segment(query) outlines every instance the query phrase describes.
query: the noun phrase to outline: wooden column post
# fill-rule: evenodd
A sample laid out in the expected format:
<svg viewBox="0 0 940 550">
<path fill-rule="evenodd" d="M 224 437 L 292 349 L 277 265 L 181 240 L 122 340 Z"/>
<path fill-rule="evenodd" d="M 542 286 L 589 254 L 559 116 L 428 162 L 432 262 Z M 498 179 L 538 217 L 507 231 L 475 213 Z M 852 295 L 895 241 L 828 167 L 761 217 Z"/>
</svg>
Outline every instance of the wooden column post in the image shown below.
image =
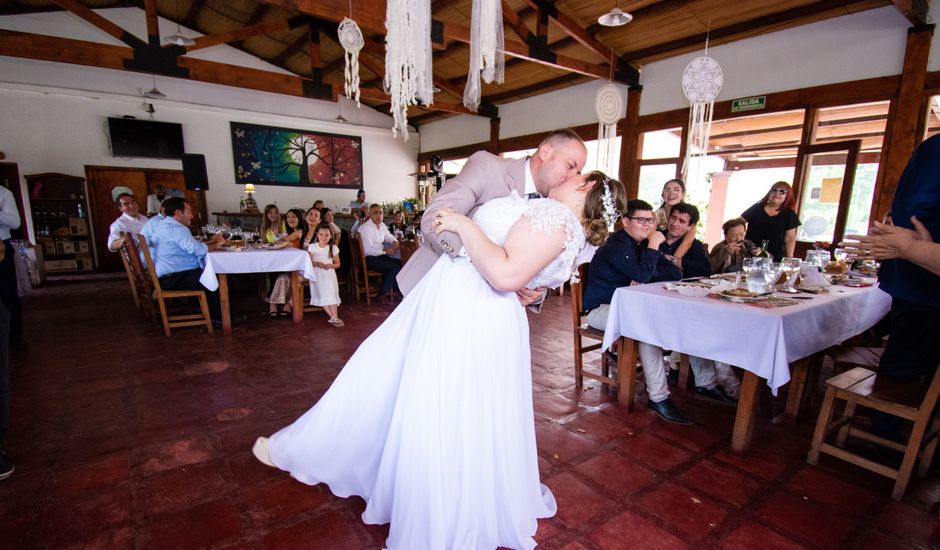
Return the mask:
<svg viewBox="0 0 940 550">
<path fill-rule="evenodd" d="M 632 199 L 638 197 L 639 177 L 639 164 L 638 160 L 640 143 L 639 118 L 642 85 L 629 88 L 626 114 L 625 118 L 621 124 L 622 136 L 620 160 L 619 179 L 624 184 L 628 198 Z"/>
<path fill-rule="evenodd" d="M 917 134 L 917 130 L 921 125 L 922 108 L 929 51 L 935 25 L 914 26 L 909 29 L 903 67 L 898 92 L 886 130 L 880 173 L 871 210 L 871 221 L 880 221 L 889 210 L 900 177 L 917 144 L 922 140 L 922 135 Z"/>
<path fill-rule="evenodd" d="M 490 139 L 487 147 L 487 151 L 495 155 L 500 154 L 499 147 L 500 121 L 500 117 L 490 119 Z"/>
</svg>

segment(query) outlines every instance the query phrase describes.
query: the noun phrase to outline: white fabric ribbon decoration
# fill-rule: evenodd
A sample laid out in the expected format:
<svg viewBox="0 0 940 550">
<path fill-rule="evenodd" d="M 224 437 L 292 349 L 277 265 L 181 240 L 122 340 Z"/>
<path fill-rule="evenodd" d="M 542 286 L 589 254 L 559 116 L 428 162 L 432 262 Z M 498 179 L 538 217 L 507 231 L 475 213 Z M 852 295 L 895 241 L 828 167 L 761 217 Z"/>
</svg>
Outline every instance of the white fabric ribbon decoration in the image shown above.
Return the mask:
<svg viewBox="0 0 940 550">
<path fill-rule="evenodd" d="M 337 30 L 339 41 L 345 51 L 345 78 L 344 89 L 346 97 L 352 99 L 353 97 L 360 108 L 360 81 L 358 55 L 364 44 L 364 38 L 358 25 L 352 19 L 344 18 Z"/>
<path fill-rule="evenodd" d="M 392 116 L 394 120 L 393 135 L 397 136 L 399 132 L 403 133 L 404 140 L 408 141 L 407 118 L 407 109 L 410 104 L 429 105 L 433 103 L 433 88 L 432 59 L 430 33 L 430 0 L 388 0 L 386 18 L 386 72 L 384 80 L 385 89 L 390 95 Z"/>
<path fill-rule="evenodd" d="M 625 111 L 625 103 L 618 87 L 610 82 L 599 88 L 595 98 L 596 102 L 595 107 L 599 122 L 598 133 L 597 168 L 607 174 L 614 174 L 615 161 L 614 156 L 616 145 L 616 126 L 619 119 L 623 118 Z"/>
<path fill-rule="evenodd" d="M 723 76 L 721 68 L 715 60 L 705 55 L 692 60 L 683 72 L 682 83 L 684 95 L 691 101 L 686 154 L 682 169 L 682 176 L 687 185 L 694 186 L 701 172 L 704 159 L 707 155 L 713 117 L 713 104 L 721 89 L 723 82 Z"/>
<path fill-rule="evenodd" d="M 481 89 L 480 80 L 481 76 L 486 83 L 502 83 L 504 79 L 504 38 L 501 0 L 472 0 L 472 12 L 469 69 L 463 97 L 463 105 L 472 111 L 477 112 L 481 97 Z"/>
</svg>

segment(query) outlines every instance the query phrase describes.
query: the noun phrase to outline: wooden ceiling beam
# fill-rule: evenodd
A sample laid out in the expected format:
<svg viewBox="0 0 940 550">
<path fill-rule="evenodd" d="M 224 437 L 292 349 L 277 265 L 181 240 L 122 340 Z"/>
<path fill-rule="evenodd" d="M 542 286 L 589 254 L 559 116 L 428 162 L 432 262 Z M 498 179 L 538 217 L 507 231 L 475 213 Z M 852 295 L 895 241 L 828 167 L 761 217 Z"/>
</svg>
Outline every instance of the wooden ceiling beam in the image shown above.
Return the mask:
<svg viewBox="0 0 940 550">
<path fill-rule="evenodd" d="M 518 37 L 524 41 L 528 42 L 532 34 L 531 32 L 521 18 L 505 0 L 501 0 L 502 15 L 504 20 L 513 30 Z"/>
<path fill-rule="evenodd" d="M 193 28 L 196 16 L 204 5 L 205 0 L 193 0 L 185 16 L 181 19 L 182 25 L 188 28 Z"/>
<path fill-rule="evenodd" d="M 81 4 L 76 0 L 52 0 L 58 5 L 115 38 L 134 48 L 142 47 L 146 44 L 137 37 L 114 23 Z"/>
<path fill-rule="evenodd" d="M 146 25 L 149 44 L 159 46 L 160 42 L 159 19 L 157 11 L 157 0 L 144 0 L 144 8 L 146 20 Z"/>
<path fill-rule="evenodd" d="M 616 56 L 610 48 L 597 39 L 585 29 L 581 28 L 576 21 L 564 13 L 560 11 L 552 4 L 545 0 L 526 0 L 527 4 L 533 8 L 545 11 L 550 19 L 570 37 L 586 48 L 599 56 L 606 62 L 610 62 L 612 58 Z"/>
<path fill-rule="evenodd" d="M 929 0 L 891 0 L 895 7 L 910 21 L 912 25 L 919 26 L 923 26 L 928 24 Z"/>
<path fill-rule="evenodd" d="M 186 47 L 187 52 L 201 49 L 225 43 L 238 42 L 252 36 L 261 35 L 280 30 L 284 30 L 293 29 L 304 25 L 309 22 L 309 18 L 302 16 L 297 16 L 289 19 L 277 21 L 271 21 L 235 29 L 226 32 L 210 35 L 203 36 L 195 39 L 196 44 Z"/>
<path fill-rule="evenodd" d="M 860 1 L 858 0 L 823 0 L 787 10 L 770 14 L 746 21 L 735 23 L 721 28 L 713 28 L 708 32 L 685 37 L 623 54 L 621 57 L 628 61 L 632 61 L 659 55 L 694 46 L 703 46 L 707 37 L 712 41 L 731 37 L 740 33 L 751 32 L 767 27 L 777 26 L 795 19 L 817 15 L 831 10 L 845 7 Z M 659 4 L 654 4 L 648 7 L 651 11 Z"/>
<path fill-rule="evenodd" d="M 507 54 L 558 69 L 583 74 L 594 78 L 609 79 L 611 71 L 608 66 L 590 64 L 575 58 L 551 53 L 547 55 L 534 54 L 527 44 L 505 39 L 504 49 Z M 332 21 L 338 22 L 348 15 L 348 3 L 335 0 L 260 0 L 266 3 L 298 11 Z M 385 35 L 385 2 L 374 2 L 362 6 L 356 14 L 356 20 L 361 29 L 379 35 Z M 448 39 L 469 44 L 471 35 L 469 27 L 450 22 L 432 21 L 432 30 L 433 42 L 439 46 L 446 45 Z M 631 85 L 639 85 L 639 72 L 634 68 L 624 63 L 619 64 L 613 75 L 615 80 Z"/>
<path fill-rule="evenodd" d="M 283 65 L 287 58 L 299 51 L 304 47 L 309 40 L 309 36 L 306 32 L 302 34 L 277 55 L 274 59 L 270 60 L 270 63 L 277 65 Z"/>
</svg>

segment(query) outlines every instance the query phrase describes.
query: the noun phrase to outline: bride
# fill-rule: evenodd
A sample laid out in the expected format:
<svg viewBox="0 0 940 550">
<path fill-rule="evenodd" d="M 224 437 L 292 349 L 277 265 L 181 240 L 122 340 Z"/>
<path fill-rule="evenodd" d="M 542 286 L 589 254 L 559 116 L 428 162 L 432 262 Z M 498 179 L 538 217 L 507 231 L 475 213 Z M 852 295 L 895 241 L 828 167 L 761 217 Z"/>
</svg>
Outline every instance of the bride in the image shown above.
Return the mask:
<svg viewBox="0 0 940 550">
<path fill-rule="evenodd" d="M 557 507 L 550 490 L 539 482 L 532 399 L 528 321 L 514 291 L 524 287 L 557 287 L 570 278 L 575 258 L 586 241 L 600 245 L 626 204 L 623 186 L 598 172 L 572 177 L 553 189 L 547 198 L 528 201 L 515 194 L 487 202 L 476 211 L 473 220 L 445 209 L 435 216 L 436 230 L 457 232 L 468 255 L 454 259 L 443 254 L 393 313 L 361 344 L 319 402 L 296 421 L 268 438 L 259 438 L 253 450 L 260 461 L 289 472 L 295 479 L 310 485 L 326 483 L 337 496 L 359 495 L 367 502 L 362 521 L 371 524 L 391 523 L 387 545 L 391 550 L 533 548 L 538 519 L 554 516 Z"/>
</svg>

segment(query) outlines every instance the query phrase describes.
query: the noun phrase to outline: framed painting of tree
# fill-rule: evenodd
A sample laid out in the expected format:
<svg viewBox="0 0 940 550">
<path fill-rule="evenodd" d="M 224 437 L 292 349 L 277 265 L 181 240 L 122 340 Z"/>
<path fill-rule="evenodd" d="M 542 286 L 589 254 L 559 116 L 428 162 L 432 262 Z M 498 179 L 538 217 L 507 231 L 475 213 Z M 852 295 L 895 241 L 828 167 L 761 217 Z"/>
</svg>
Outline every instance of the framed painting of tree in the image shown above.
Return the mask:
<svg viewBox="0 0 940 550">
<path fill-rule="evenodd" d="M 235 122 L 230 122 L 236 183 L 242 184 L 313 187 L 346 188 L 354 189 L 363 187 L 361 137 L 316 132 Z"/>
</svg>

